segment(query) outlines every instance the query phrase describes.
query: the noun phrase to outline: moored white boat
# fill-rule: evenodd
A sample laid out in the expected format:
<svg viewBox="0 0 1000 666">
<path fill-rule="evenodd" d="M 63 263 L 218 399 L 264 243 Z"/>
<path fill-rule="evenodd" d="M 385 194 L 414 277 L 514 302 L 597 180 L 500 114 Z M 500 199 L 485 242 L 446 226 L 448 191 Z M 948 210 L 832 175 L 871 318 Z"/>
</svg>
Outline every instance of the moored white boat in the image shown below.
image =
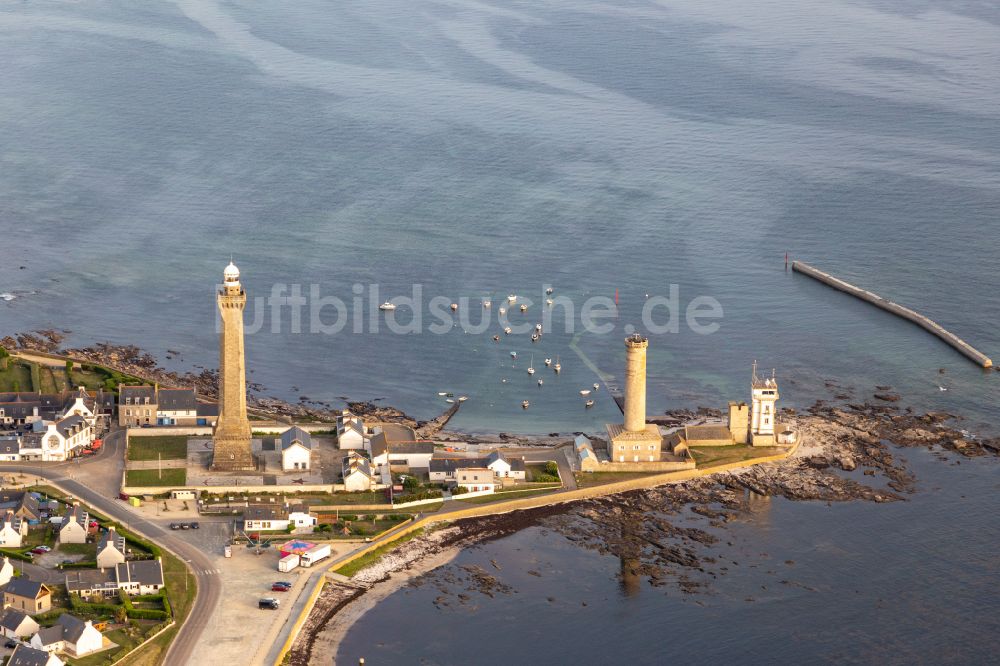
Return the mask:
<svg viewBox="0 0 1000 666">
<path fill-rule="evenodd" d="M 586 396 L 590 395 L 591 391 L 592 390 L 586 389 L 588 390 L 582 390 L 579 392 L 581 396 Z"/>
<path fill-rule="evenodd" d="M 551 366 L 552 362 L 552 359 L 550 358 L 546 358 L 544 361 L 546 367 L 547 367 Z"/>
<path fill-rule="evenodd" d="M 512 294 L 508 295 L 507 300 L 509 303 L 513 303 L 516 301 L 517 297 L 515 294 Z"/>
<path fill-rule="evenodd" d="M 387 311 L 395 310 L 397 306 L 389 301 L 387 301 L 382 304 L 379 307 L 380 310 Z"/>
</svg>

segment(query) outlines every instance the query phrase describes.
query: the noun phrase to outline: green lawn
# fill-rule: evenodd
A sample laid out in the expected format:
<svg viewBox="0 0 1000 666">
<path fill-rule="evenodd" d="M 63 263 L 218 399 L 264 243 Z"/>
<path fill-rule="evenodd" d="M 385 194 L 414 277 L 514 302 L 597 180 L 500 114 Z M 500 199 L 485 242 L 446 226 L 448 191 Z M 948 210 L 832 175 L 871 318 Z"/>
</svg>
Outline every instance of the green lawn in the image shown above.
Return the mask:
<svg viewBox="0 0 1000 666">
<path fill-rule="evenodd" d="M 585 472 L 583 473 L 575 473 L 575 478 L 579 488 L 584 488 L 631 480 L 650 476 L 654 473 L 636 472 Z"/>
<path fill-rule="evenodd" d="M 334 493 L 329 498 L 329 505 L 347 505 L 368 504 L 379 505 L 388 503 L 386 495 L 381 492 L 360 492 L 356 493 Z"/>
<path fill-rule="evenodd" d="M 137 437 L 129 437 L 127 459 L 136 461 L 157 460 L 185 459 L 187 455 L 187 436 L 159 436 Z"/>
<path fill-rule="evenodd" d="M 490 495 L 486 495 L 468 498 L 462 498 L 460 495 L 455 498 L 457 501 L 469 504 L 483 504 L 501 501 L 512 500 L 550 493 L 560 489 L 560 485 L 547 488 L 539 488 L 523 491 L 513 491 L 497 492 Z"/>
<path fill-rule="evenodd" d="M 150 487 L 183 486 L 186 482 L 186 469 L 182 468 L 170 468 L 159 470 L 130 470 L 126 472 L 126 485 L 131 486 Z"/>
<path fill-rule="evenodd" d="M 60 543 L 58 546 L 58 551 L 65 554 L 82 555 L 87 559 L 92 560 L 96 559 L 96 544 L 92 543 L 76 544 L 78 543 Z"/>
<path fill-rule="evenodd" d="M 28 392 L 33 390 L 30 367 L 26 364 L 21 362 L 17 362 L 11 358 L 6 369 L 0 369 L 0 392 L 12 392 L 16 389 L 21 391 Z"/>
<path fill-rule="evenodd" d="M 703 469 L 730 463 L 747 461 L 757 458 L 777 455 L 786 451 L 782 447 L 756 447 L 741 445 L 732 446 L 712 447 L 691 447 L 691 452 L 699 469 Z"/>
</svg>

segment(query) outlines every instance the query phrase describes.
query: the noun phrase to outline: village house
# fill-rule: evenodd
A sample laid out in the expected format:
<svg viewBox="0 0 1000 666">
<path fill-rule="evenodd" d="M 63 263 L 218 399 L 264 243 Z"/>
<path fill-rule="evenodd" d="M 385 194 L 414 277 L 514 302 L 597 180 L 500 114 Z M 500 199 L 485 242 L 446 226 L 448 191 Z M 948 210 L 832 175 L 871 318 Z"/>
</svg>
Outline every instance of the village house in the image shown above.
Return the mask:
<svg viewBox="0 0 1000 666">
<path fill-rule="evenodd" d="M 0 616 L 0 635 L 6 638 L 17 640 L 29 637 L 33 635 L 39 630 L 39 626 L 35 620 L 22 611 L 14 608 L 6 608 Z"/>
<path fill-rule="evenodd" d="M 369 443 L 368 436 L 365 432 L 365 425 L 357 416 L 352 419 L 345 420 L 342 426 L 338 421 L 337 428 L 337 448 L 344 449 L 367 449 Z"/>
<path fill-rule="evenodd" d="M 456 474 L 459 470 L 469 468 L 486 468 L 492 471 L 496 480 L 502 483 L 502 479 L 526 480 L 526 470 L 523 458 L 513 457 L 509 459 L 497 450 L 482 458 L 435 457 L 431 459 L 429 469 L 429 478 L 430 482 L 444 483 L 456 481 Z"/>
<path fill-rule="evenodd" d="M 0 393 L 0 427 L 10 430 L 23 431 L 30 428 L 33 423 L 41 421 L 58 421 L 66 416 L 75 415 L 83 417 L 92 427 L 98 427 L 98 421 L 109 419 L 114 409 L 114 395 L 104 391 L 88 392 L 82 387 L 75 390 L 67 390 L 59 393 L 47 394 L 31 392 L 9 393 Z"/>
<path fill-rule="evenodd" d="M 107 531 L 103 533 L 98 543 L 96 559 L 97 567 L 101 569 L 109 568 L 126 561 L 125 548 L 125 539 L 117 533 L 114 527 L 110 527 Z"/>
<path fill-rule="evenodd" d="M 310 434 L 298 426 L 293 426 L 280 435 L 282 466 L 283 471 L 290 471 L 309 470 L 311 466 L 311 457 L 313 446 Z"/>
<path fill-rule="evenodd" d="M 218 405 L 200 402 L 195 388 L 162 388 L 157 385 L 152 386 L 122 385 L 119 388 L 118 407 L 118 422 L 121 427 L 164 426 L 213 426 L 218 414 Z"/>
<path fill-rule="evenodd" d="M 355 451 L 351 451 L 343 461 L 343 483 L 347 492 L 370 491 L 378 482 L 377 477 L 367 457 Z"/>
<path fill-rule="evenodd" d="M 31 492 L 2 490 L 0 493 L 0 510 L 9 510 L 13 511 L 15 515 L 29 521 L 36 521 L 40 520 L 42 513 L 42 508 L 37 496 Z"/>
<path fill-rule="evenodd" d="M 31 615 L 47 612 L 51 610 L 52 598 L 51 589 L 43 583 L 31 580 L 23 576 L 13 578 L 9 581 L 3 591 L 3 600 L 4 608 L 11 607 Z"/>
<path fill-rule="evenodd" d="M 0 561 L 0 587 L 8 583 L 14 575 L 14 568 L 8 557 L 4 556 Z"/>
<path fill-rule="evenodd" d="M 86 543 L 89 524 L 89 513 L 78 504 L 74 504 L 68 510 L 59 529 L 59 539 L 60 543 L 74 543 L 81 544 Z"/>
<path fill-rule="evenodd" d="M 372 463 L 381 474 L 381 468 L 387 465 L 393 469 L 404 472 L 413 469 L 428 469 L 434 450 L 433 442 L 428 441 L 418 441 L 412 428 L 394 424 L 383 424 L 371 438 L 369 443 Z"/>
<path fill-rule="evenodd" d="M 54 654 L 33 648 L 29 645 L 23 644 L 19 644 L 15 648 L 8 661 L 6 666 L 64 666 L 65 662 Z"/>
<path fill-rule="evenodd" d="M 20 548 L 22 544 L 22 540 L 28 533 L 28 527 L 27 522 L 16 516 L 13 511 L 8 510 L 4 515 L 0 516 L 0 546 L 10 548 Z"/>
<path fill-rule="evenodd" d="M 294 505 L 280 504 L 260 504 L 247 506 L 244 512 L 244 530 L 249 531 L 286 531 L 290 526 L 295 528 L 314 527 L 317 523 L 317 518 L 309 513 L 308 506 L 301 504 Z"/>
<path fill-rule="evenodd" d="M 581 471 L 588 472 L 597 471 L 600 466 L 600 462 L 596 455 L 594 448 L 590 439 L 583 435 L 576 435 L 574 442 L 574 448 Z"/>
<path fill-rule="evenodd" d="M 479 468 L 463 468 L 456 471 L 456 475 L 455 482 L 457 486 L 465 489 L 470 492 L 484 492 L 491 493 L 495 491 L 496 487 L 495 476 L 492 470 L 484 467 Z"/>
<path fill-rule="evenodd" d="M 21 459 L 20 449 L 21 449 L 22 436 L 18 435 L 5 435 L 0 437 L 0 461 L 14 462 Z"/>
<path fill-rule="evenodd" d="M 93 625 L 91 620 L 83 620 L 67 613 L 60 615 L 55 625 L 39 629 L 31 639 L 30 644 L 33 648 L 50 653 L 64 653 L 71 657 L 79 658 L 103 649 L 103 636 Z"/>
<path fill-rule="evenodd" d="M 118 587 L 131 596 L 138 595 L 157 594 L 164 585 L 163 571 L 161 562 L 159 558 L 152 560 L 138 560 L 120 563 L 115 568 L 115 574 Z"/>
</svg>

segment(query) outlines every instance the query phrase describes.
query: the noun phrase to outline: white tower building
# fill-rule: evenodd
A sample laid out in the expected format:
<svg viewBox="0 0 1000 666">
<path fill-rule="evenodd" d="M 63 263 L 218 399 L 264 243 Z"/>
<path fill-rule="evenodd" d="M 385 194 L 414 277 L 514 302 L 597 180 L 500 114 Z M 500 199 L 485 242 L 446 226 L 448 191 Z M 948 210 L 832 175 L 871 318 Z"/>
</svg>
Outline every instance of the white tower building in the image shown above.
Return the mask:
<svg viewBox="0 0 1000 666">
<path fill-rule="evenodd" d="M 779 398 L 778 386 L 773 371 L 771 378 L 760 378 L 757 374 L 757 362 L 754 360 L 752 379 L 752 399 L 750 429 L 750 436 L 752 444 L 756 446 L 767 445 L 773 445 L 775 441 L 776 415 L 776 403 Z"/>
</svg>

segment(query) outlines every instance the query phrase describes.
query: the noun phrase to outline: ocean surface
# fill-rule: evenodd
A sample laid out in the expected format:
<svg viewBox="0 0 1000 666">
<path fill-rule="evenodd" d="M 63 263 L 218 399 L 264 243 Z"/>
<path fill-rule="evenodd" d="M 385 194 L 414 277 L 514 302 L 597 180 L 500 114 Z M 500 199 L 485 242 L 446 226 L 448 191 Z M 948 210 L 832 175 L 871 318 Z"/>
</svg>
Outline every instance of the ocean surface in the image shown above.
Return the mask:
<svg viewBox="0 0 1000 666">
<path fill-rule="evenodd" d="M 469 432 L 592 432 L 620 416 L 608 394 L 620 383 L 627 326 L 650 333 L 648 412 L 746 399 L 751 362 L 776 371 L 785 406 L 803 407 L 830 395 L 823 382 L 833 378 L 864 399 L 879 385 L 892 385 L 907 406 L 955 412 L 973 432 L 997 432 L 1000 382 L 918 328 L 784 269 L 785 252 L 929 315 L 995 359 L 1000 357 L 1000 226 L 1000 6 L 959 0 L 651 1 L 225 2 L 34 1 L 0 4 L 0 243 L 0 335 L 40 328 L 71 329 L 67 344 L 138 343 L 180 371 L 217 365 L 214 290 L 231 256 L 240 267 L 249 297 L 248 367 L 265 394 L 294 400 L 380 399 L 423 419 L 447 407 L 438 391 L 470 396 L 451 425 Z M 812 538 L 814 514 L 834 515 L 873 550 L 853 576 L 877 576 L 901 554 L 882 545 L 885 520 L 907 509 L 861 506 L 829 510 L 798 504 L 774 508 L 772 537 L 748 531 L 745 540 Z M 415 291 L 421 289 L 419 333 L 395 334 L 373 304 Z M 546 323 L 541 341 L 501 333 L 498 311 L 508 293 L 534 301 L 512 324 Z M 642 319 L 643 305 L 677 292 L 678 331 L 653 332 Z M 996 612 L 995 584 L 937 600 L 943 610 Z M 685 309 L 713 298 L 723 313 L 713 334 L 696 334 L 684 320 Z M 917 556 L 960 558 L 971 545 L 954 539 L 913 543 Z M 618 302 L 601 333 L 582 324 L 580 310 L 595 298 Z M 258 299 L 289 293 L 295 284 L 307 303 L 299 316 Z M 455 325 L 434 331 L 433 298 L 460 305 Z M 330 307 L 314 322 L 309 310 L 332 296 L 350 306 L 335 334 Z M 975 512 L 969 528 L 996 544 L 999 530 L 992 512 Z M 997 488 L 989 462 L 961 466 L 982 489 Z M 623 660 L 642 661 L 647 645 L 608 638 Z M 736 605 L 725 621 L 757 626 L 761 608 Z M 953 529 L 952 514 L 918 513 L 926 531 Z M 927 584 L 924 575 L 902 571 L 892 581 L 897 593 Z M 353 629 L 347 645 L 386 632 L 373 618 Z M 574 305 L 572 317 L 561 303 L 546 320 L 545 285 Z M 555 622 L 547 626 L 554 646 L 567 643 L 575 628 Z M 952 493 L 967 481 L 947 467 L 935 481 Z M 844 575 L 833 558 L 817 573 L 832 585 Z M 563 556 L 600 569 L 601 561 L 563 548 Z M 578 392 L 599 382 L 590 410 Z M 548 548 L 546 539 L 527 533 L 514 538 Z M 545 357 L 562 362 L 559 377 L 543 366 Z M 505 630 L 516 633 L 529 618 L 519 616 Z M 813 594 L 814 605 L 826 607 L 835 599 Z"/>
</svg>

